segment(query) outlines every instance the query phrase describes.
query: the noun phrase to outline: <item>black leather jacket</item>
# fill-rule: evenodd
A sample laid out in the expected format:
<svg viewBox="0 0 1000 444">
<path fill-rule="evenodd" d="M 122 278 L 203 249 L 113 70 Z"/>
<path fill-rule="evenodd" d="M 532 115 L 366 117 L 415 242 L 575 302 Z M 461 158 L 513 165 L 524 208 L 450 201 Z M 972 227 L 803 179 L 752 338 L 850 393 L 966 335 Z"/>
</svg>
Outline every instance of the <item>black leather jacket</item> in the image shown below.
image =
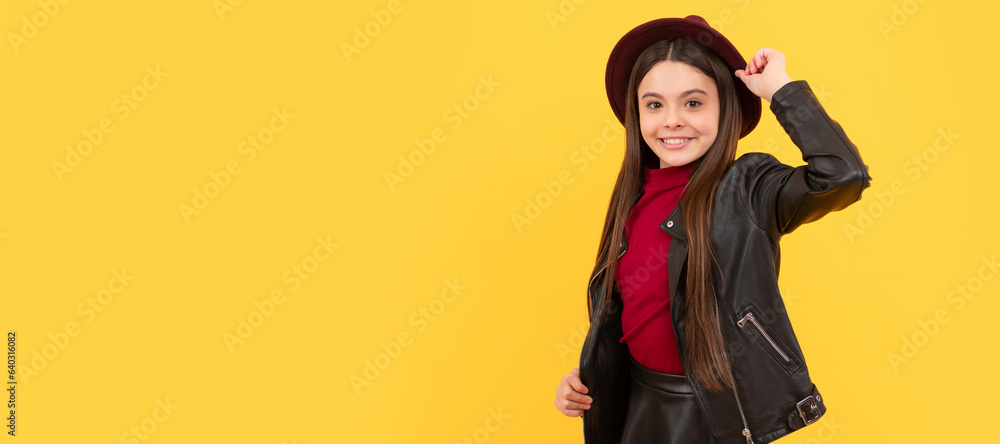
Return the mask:
<svg viewBox="0 0 1000 444">
<path fill-rule="evenodd" d="M 723 285 L 716 299 L 721 329 L 728 347 L 737 389 L 712 393 L 690 377 L 699 406 L 706 415 L 718 444 L 768 443 L 816 421 L 826 410 L 824 400 L 809 376 L 805 360 L 784 307 L 777 283 L 779 264 L 779 241 L 781 236 L 832 211 L 840 210 L 857 201 L 871 179 L 858 151 L 837 122 L 830 118 L 804 80 L 784 84 L 772 97 L 770 108 L 795 145 L 799 147 L 806 165 L 793 168 L 764 153 L 748 153 L 737 158 L 720 182 L 713 206 L 711 240 L 718 265 L 714 278 Z M 593 319 L 581 353 L 579 375 L 595 402 L 583 415 L 585 443 L 615 443 L 620 441 L 630 390 L 628 345 L 618 343 L 622 335 L 620 290 L 616 284 L 606 317 Z M 688 246 L 680 211 L 683 202 L 658 226 L 672 236 L 668 256 L 672 322 L 685 371 L 690 374 L 684 351 L 683 285 Z M 602 312 L 598 298 L 614 274 L 602 269 L 591 281 L 587 289 L 595 314 Z M 619 256 L 627 249 L 623 243 Z"/>
</svg>

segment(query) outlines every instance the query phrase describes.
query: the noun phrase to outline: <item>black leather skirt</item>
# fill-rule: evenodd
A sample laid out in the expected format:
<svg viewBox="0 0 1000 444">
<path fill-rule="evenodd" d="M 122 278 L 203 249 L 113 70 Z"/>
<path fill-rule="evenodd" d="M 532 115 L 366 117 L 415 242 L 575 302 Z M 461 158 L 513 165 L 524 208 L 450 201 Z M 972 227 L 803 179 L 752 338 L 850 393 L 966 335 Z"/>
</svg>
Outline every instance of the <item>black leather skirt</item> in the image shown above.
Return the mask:
<svg viewBox="0 0 1000 444">
<path fill-rule="evenodd" d="M 635 444 L 714 443 L 710 429 L 697 403 L 691 387 L 687 382 L 686 376 L 658 372 L 641 365 L 632 358 L 631 379 L 631 392 L 621 444 Z"/>
</svg>

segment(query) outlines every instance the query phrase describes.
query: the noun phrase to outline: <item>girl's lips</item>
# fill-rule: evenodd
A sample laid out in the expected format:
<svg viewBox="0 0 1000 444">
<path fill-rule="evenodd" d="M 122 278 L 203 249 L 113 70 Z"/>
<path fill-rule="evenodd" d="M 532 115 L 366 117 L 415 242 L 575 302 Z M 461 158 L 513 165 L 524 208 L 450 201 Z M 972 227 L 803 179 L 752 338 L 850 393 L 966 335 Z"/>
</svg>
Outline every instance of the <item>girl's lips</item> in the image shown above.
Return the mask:
<svg viewBox="0 0 1000 444">
<path fill-rule="evenodd" d="M 668 139 L 661 139 L 663 138 L 657 140 L 664 148 L 673 150 L 682 148 L 686 146 L 694 138 L 687 138 L 684 142 L 677 144 L 669 144 L 665 141 Z"/>
</svg>

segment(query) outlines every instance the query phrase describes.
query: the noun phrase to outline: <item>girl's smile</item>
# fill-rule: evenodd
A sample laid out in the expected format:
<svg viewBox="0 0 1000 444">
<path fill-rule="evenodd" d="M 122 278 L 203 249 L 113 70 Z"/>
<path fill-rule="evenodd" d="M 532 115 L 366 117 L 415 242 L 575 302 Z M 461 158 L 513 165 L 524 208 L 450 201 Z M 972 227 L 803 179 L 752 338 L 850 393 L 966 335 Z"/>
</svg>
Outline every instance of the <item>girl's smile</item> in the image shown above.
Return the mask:
<svg viewBox="0 0 1000 444">
<path fill-rule="evenodd" d="M 667 149 L 679 149 L 684 147 L 693 138 L 674 138 L 662 139 L 662 138 L 657 140 Z"/>
<path fill-rule="evenodd" d="M 643 78 L 637 90 L 639 110 L 640 130 L 646 143 L 660 160 L 660 168 L 685 165 L 702 157 L 713 144 L 717 136 L 720 111 L 718 92 L 714 81 L 699 70 L 685 63 L 667 60 L 655 64 Z"/>
</svg>

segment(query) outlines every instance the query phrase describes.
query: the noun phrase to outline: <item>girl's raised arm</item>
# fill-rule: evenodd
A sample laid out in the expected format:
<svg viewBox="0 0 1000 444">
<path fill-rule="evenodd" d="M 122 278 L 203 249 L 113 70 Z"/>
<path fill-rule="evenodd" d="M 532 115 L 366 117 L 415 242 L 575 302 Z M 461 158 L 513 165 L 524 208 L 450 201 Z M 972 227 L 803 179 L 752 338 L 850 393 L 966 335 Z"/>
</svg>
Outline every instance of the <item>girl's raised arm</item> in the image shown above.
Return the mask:
<svg viewBox="0 0 1000 444">
<path fill-rule="evenodd" d="M 792 141 L 801 151 L 806 165 L 793 168 L 777 161 L 772 155 L 756 154 L 747 166 L 747 208 L 758 225 L 776 235 L 789 233 L 802 224 L 816 220 L 830 212 L 840 210 L 860 199 L 862 190 L 870 186 L 871 179 L 856 147 L 849 139 L 839 124 L 829 117 L 805 80 L 791 81 L 784 69 L 784 57 L 780 52 L 766 48 L 760 48 L 745 70 L 737 70 L 736 75 L 756 94 L 769 101 L 771 110 Z"/>
</svg>

